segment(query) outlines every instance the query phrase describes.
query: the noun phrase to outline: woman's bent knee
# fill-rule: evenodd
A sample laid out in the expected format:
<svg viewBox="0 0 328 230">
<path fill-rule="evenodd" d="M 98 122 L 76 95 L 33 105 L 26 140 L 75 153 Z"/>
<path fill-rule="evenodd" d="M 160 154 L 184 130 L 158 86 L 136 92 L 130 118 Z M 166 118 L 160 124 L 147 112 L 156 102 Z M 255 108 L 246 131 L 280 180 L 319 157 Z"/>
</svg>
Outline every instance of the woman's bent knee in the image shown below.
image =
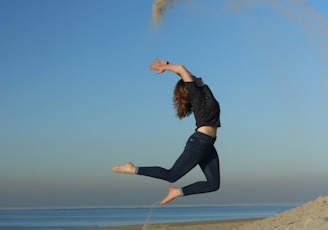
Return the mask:
<svg viewBox="0 0 328 230">
<path fill-rule="evenodd" d="M 167 178 L 167 180 L 169 183 L 173 183 L 177 181 L 179 178 L 174 177 L 171 177 Z"/>
<path fill-rule="evenodd" d="M 220 183 L 216 183 L 218 184 L 214 184 L 212 187 L 213 191 L 215 191 L 219 190 L 220 186 Z"/>
</svg>

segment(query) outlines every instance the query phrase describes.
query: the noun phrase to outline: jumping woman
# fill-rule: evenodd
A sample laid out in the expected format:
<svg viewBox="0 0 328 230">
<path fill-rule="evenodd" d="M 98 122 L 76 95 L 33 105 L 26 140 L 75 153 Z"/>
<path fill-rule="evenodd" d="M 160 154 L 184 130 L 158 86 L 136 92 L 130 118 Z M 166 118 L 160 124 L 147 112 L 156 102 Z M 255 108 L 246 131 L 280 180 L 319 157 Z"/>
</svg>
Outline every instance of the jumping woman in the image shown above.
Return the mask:
<svg viewBox="0 0 328 230">
<path fill-rule="evenodd" d="M 156 60 L 149 67 L 150 70 L 155 70 L 159 74 L 169 71 L 175 73 L 181 78 L 177 83 L 174 90 L 173 102 L 176 110 L 177 116 L 181 119 L 188 116 L 193 112 L 196 122 L 196 127 L 195 131 L 189 138 L 182 153 L 170 169 L 166 169 L 158 166 L 150 167 L 138 167 L 130 162 L 120 166 L 114 166 L 113 171 L 120 173 L 143 175 L 164 180 L 173 183 L 185 175 L 198 164 L 206 177 L 206 181 L 199 181 L 181 188 L 170 187 L 167 196 L 159 203 L 162 205 L 167 203 L 178 197 L 210 192 L 218 190 L 220 185 L 220 177 L 219 160 L 217 152 L 214 146 L 216 139 L 218 126 L 220 128 L 220 106 L 207 85 L 203 84 L 202 79 L 194 76 L 182 65 L 178 64 L 173 64 L 163 60 Z"/>
</svg>

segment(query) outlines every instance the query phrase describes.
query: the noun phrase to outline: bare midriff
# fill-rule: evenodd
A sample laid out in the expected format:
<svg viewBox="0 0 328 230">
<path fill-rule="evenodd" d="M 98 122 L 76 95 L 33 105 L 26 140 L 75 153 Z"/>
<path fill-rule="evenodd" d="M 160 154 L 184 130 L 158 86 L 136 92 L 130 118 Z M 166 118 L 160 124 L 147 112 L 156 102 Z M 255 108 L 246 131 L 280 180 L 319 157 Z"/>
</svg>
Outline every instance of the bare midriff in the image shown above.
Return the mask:
<svg viewBox="0 0 328 230">
<path fill-rule="evenodd" d="M 197 131 L 213 137 L 216 137 L 217 135 L 217 127 L 211 126 L 202 126 L 198 128 L 197 127 Z"/>
</svg>

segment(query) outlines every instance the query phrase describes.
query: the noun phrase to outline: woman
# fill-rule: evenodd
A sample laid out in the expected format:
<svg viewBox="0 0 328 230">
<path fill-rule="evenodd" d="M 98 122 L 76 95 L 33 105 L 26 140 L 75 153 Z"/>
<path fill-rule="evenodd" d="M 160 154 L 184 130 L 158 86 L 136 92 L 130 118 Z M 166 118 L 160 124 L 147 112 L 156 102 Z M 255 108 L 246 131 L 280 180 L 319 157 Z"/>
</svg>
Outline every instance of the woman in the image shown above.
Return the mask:
<svg viewBox="0 0 328 230">
<path fill-rule="evenodd" d="M 217 133 L 217 128 L 220 127 L 220 107 L 208 86 L 203 84 L 202 79 L 194 76 L 182 65 L 172 64 L 163 60 L 155 60 L 150 66 L 150 70 L 156 70 L 158 75 L 168 70 L 175 73 L 181 77 L 175 87 L 173 100 L 177 115 L 181 119 L 188 116 L 193 112 L 196 122 L 196 130 L 189 138 L 183 152 L 170 169 L 165 169 L 161 167 L 136 167 L 133 163 L 129 162 L 121 166 L 117 166 L 113 167 L 113 171 L 120 173 L 137 174 L 165 180 L 172 183 L 181 178 L 197 165 L 200 166 L 206 178 L 206 181 L 200 181 L 181 188 L 170 187 L 168 194 L 160 203 L 162 205 L 167 203 L 178 197 L 215 191 L 219 189 L 220 183 L 220 175 L 218 155 L 214 146 Z"/>
</svg>

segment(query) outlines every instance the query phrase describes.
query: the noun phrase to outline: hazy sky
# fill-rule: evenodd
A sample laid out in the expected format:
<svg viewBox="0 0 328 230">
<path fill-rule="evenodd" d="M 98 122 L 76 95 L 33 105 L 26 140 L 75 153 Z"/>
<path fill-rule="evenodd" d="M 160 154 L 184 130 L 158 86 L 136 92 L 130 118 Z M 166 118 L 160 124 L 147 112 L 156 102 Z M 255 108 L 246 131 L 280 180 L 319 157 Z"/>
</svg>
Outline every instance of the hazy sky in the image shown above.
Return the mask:
<svg viewBox="0 0 328 230">
<path fill-rule="evenodd" d="M 324 0 L 302 0 L 206 1 L 194 0 L 178 1 L 165 15 L 160 26 L 153 26 L 151 19 L 153 1 L 65 0 L 0 0 L 0 208 L 15 207 L 150 205 L 167 195 L 168 182 L 140 176 L 112 173 L 111 166 L 131 161 L 138 165 L 158 165 L 169 168 L 182 151 L 188 137 L 194 131 L 195 123 L 193 116 L 180 121 L 175 115 L 172 104 L 172 92 L 178 77 L 170 73 L 157 75 L 147 69 L 155 57 L 183 64 L 208 84 L 221 104 L 221 123 L 216 146 L 220 156 L 222 184 L 218 192 L 181 198 L 174 201 L 173 205 L 291 202 L 304 202 L 322 195 L 328 195 L 328 121 L 328 2 Z M 202 172 L 197 168 L 174 185 L 180 187 L 203 178 Z"/>
</svg>

